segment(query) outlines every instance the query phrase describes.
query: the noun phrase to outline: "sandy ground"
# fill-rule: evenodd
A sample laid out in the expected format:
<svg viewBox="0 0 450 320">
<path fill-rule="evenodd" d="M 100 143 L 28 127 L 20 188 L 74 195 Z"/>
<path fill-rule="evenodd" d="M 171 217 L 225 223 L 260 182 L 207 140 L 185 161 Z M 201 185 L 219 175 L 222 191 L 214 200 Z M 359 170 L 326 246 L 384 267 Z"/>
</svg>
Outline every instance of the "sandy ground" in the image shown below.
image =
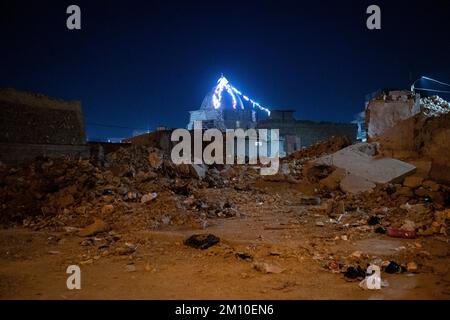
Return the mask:
<svg viewBox="0 0 450 320">
<path fill-rule="evenodd" d="M 80 246 L 81 238 L 75 235 L 30 230 L 21 228 L 0 230 L 0 299 L 7 299 L 450 299 L 449 245 L 440 239 L 428 238 L 408 240 L 391 238 L 374 233 L 366 237 L 351 237 L 348 241 L 336 240 L 336 230 L 330 230 L 307 223 L 302 223 L 296 210 L 284 210 L 277 212 L 264 208 L 245 218 L 217 219 L 204 230 L 182 227 L 169 227 L 156 231 L 131 232 L 121 235 L 138 243 L 138 250 L 131 256 L 115 255 L 95 258 L 89 263 L 81 265 L 81 290 L 68 290 L 66 286 L 66 267 L 72 264 L 79 264 L 87 250 L 97 250 Z M 430 257 L 418 273 L 382 274 L 383 278 L 389 282 L 389 286 L 378 291 L 364 291 L 358 287 L 358 281 L 347 281 L 341 274 L 325 269 L 323 255 L 345 256 L 359 250 L 372 256 L 391 258 L 404 248 L 412 246 L 419 242 L 422 250 L 428 250 Z M 206 250 L 193 249 L 184 245 L 183 240 L 192 234 L 205 232 L 213 233 L 221 238 L 221 243 Z M 282 267 L 284 271 L 277 274 L 265 274 L 252 268 L 253 261 L 263 261 Z M 240 259 L 235 254 L 239 252 L 245 252 L 252 256 L 252 261 Z"/>
</svg>

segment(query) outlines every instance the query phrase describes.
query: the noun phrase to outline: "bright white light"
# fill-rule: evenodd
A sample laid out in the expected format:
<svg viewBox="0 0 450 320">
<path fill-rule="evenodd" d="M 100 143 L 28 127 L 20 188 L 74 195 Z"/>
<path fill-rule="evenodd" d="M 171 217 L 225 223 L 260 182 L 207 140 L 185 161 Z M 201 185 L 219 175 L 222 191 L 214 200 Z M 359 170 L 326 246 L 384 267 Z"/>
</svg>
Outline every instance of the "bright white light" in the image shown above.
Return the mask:
<svg viewBox="0 0 450 320">
<path fill-rule="evenodd" d="M 233 109 L 236 109 L 237 101 L 236 97 L 234 93 L 238 94 L 239 96 L 243 97 L 244 100 L 248 101 L 252 104 L 253 108 L 257 107 L 261 110 L 266 112 L 270 117 L 270 110 L 261 106 L 259 103 L 255 102 L 251 99 L 243 94 L 237 89 L 231 85 L 227 79 L 222 75 L 217 82 L 213 95 L 212 100 L 213 98 L 213 105 L 215 109 L 220 108 L 221 104 L 223 90 L 225 89 L 232 98 L 232 103 Z M 241 105 L 243 110 L 245 108 Z"/>
</svg>

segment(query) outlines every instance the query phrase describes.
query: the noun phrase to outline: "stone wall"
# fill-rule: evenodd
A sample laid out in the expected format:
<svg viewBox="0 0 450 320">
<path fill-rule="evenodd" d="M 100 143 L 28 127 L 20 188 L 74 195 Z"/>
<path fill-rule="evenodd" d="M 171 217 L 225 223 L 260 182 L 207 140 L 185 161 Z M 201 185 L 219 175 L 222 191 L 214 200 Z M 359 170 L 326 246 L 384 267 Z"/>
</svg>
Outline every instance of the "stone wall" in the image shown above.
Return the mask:
<svg viewBox="0 0 450 320">
<path fill-rule="evenodd" d="M 14 89 L 0 89 L 0 161 L 9 164 L 13 164 L 32 159 L 39 156 L 54 157 L 68 156 L 73 157 L 89 157 L 89 148 L 86 143 L 81 103 L 77 101 L 66 101 L 55 99 L 39 94 L 18 91 Z"/>
<path fill-rule="evenodd" d="M 13 89 L 0 89 L 0 143 L 48 144 L 63 145 L 83 145 L 86 143 L 81 105 L 80 101 L 64 101 L 50 98 L 43 95 L 17 91 Z"/>
</svg>

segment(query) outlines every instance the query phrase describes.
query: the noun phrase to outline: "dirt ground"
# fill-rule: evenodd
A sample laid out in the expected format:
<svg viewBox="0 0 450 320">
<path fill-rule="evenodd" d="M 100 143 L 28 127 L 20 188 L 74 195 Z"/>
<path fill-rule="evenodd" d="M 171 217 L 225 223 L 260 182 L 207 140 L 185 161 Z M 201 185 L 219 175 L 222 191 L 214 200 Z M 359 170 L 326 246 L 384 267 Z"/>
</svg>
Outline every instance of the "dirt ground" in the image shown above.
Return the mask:
<svg viewBox="0 0 450 320">
<path fill-rule="evenodd" d="M 336 224 L 317 225 L 316 221 L 320 218 L 309 206 L 289 205 L 289 200 L 276 205 L 256 202 L 240 204 L 241 217 L 214 220 L 205 228 L 167 225 L 156 230 L 135 231 L 131 230 L 120 232 L 121 242 L 137 244 L 137 248 L 133 253 L 121 255 L 99 255 L 100 245 L 82 245 L 83 239 L 74 233 L 38 231 L 18 227 L 0 230 L 0 299 L 7 299 L 450 299 L 450 263 L 449 246 L 445 239 L 438 237 L 423 237 L 415 239 L 397 239 L 369 231 L 367 226 L 344 227 Z M 389 286 L 378 290 L 363 290 L 358 286 L 359 280 L 350 281 L 343 276 L 342 272 L 332 272 L 327 266 L 327 262 L 350 257 L 355 251 L 370 259 L 394 260 L 403 263 L 418 261 L 418 271 L 393 274 L 382 273 L 382 279 L 388 281 Z M 183 240 L 195 233 L 211 233 L 221 238 L 220 243 L 205 250 L 196 249 L 183 245 Z M 66 268 L 73 263 L 81 267 L 81 290 L 68 290 L 66 286 Z M 281 273 L 265 273 L 254 269 L 253 262 L 263 261 L 281 268 Z M 286 190 L 292 186 L 278 184 L 278 189 L 274 191 L 274 196 L 286 197 Z M 102 235 L 97 235 L 97 240 L 101 241 Z"/>
</svg>

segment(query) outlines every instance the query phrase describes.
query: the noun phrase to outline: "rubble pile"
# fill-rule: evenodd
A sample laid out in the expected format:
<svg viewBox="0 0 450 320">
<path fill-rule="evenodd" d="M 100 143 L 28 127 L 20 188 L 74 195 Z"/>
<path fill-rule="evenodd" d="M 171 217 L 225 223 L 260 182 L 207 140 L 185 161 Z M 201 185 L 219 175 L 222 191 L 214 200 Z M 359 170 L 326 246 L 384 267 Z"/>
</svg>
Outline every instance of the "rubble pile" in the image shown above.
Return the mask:
<svg viewBox="0 0 450 320">
<path fill-rule="evenodd" d="M 428 117 L 435 117 L 450 112 L 450 103 L 436 95 L 434 96 L 421 98 L 420 101 L 421 111 Z"/>
<path fill-rule="evenodd" d="M 305 148 L 295 152 L 286 157 L 286 161 L 291 161 L 297 159 L 310 159 L 318 157 L 335 152 L 341 149 L 350 145 L 351 143 L 347 136 L 337 136 L 329 139 L 325 141 L 317 143 Z"/>
<path fill-rule="evenodd" d="M 159 149 L 142 146 L 131 146 L 108 154 L 100 163 L 98 159 L 86 160 L 38 158 L 34 161 L 15 167 L 1 166 L 0 171 L 0 199 L 1 205 L 0 224 L 22 224 L 35 229 L 48 228 L 57 230 L 67 228 L 82 228 L 92 224 L 95 230 L 100 224 L 104 230 L 104 222 L 111 229 L 144 228 L 156 228 L 166 225 L 177 225 L 181 224 L 202 225 L 208 217 L 231 217 L 240 215 L 235 203 L 228 199 L 232 198 L 238 202 L 242 200 L 237 197 L 216 197 L 212 200 L 202 189 L 213 190 L 223 188 L 229 189 L 233 192 L 249 190 L 252 177 L 257 175 L 256 171 L 243 168 L 239 166 L 205 167 L 190 165 L 174 165 Z M 221 191 L 222 195 L 226 195 L 229 191 Z"/>
</svg>

